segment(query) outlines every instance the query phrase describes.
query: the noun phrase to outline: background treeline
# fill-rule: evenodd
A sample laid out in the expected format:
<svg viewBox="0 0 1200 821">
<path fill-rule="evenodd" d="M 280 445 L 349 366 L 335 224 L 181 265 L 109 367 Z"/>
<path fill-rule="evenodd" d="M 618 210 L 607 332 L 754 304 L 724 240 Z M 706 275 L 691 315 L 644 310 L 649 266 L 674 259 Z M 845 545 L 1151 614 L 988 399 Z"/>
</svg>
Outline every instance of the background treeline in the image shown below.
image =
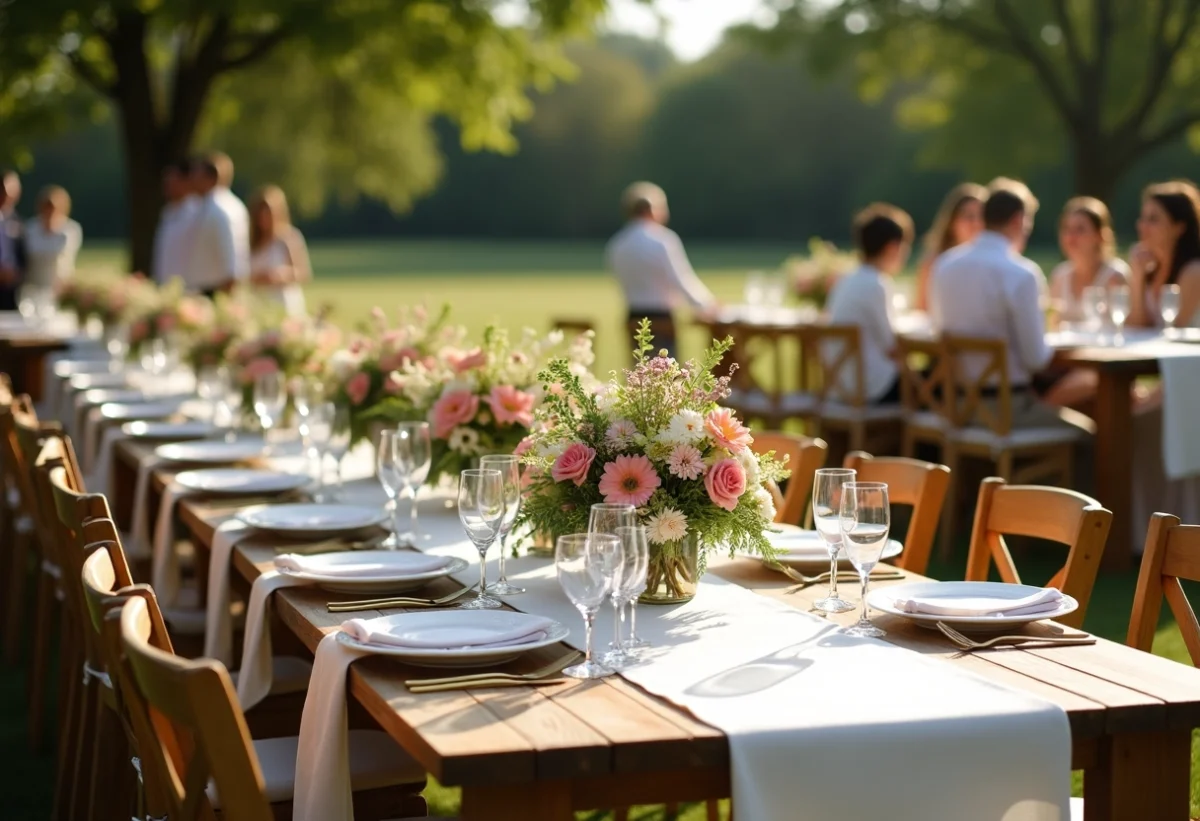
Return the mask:
<svg viewBox="0 0 1200 821">
<path fill-rule="evenodd" d="M 851 212 L 872 200 L 889 200 L 909 210 L 923 229 L 946 190 L 965 176 L 960 168 L 935 166 L 920 150 L 931 132 L 912 133 L 898 126 L 890 98 L 873 105 L 862 102 L 849 77 L 815 78 L 797 50 L 773 55 L 732 39 L 698 63 L 680 65 L 662 45 L 629 37 L 606 37 L 570 46 L 569 53 L 579 70 L 577 79 L 537 98 L 534 117 L 516 128 L 520 149 L 513 155 L 463 152 L 453 127 L 439 123 L 436 134 L 446 158 L 439 185 L 408 214 L 393 214 L 385 205 L 367 200 L 329 205 L 321 214 L 300 215 L 297 220 L 311 237 L 387 237 L 410 236 L 548 239 L 584 239 L 608 236 L 620 223 L 615 203 L 626 182 L 643 177 L 662 184 L 671 198 L 674 227 L 689 239 L 803 241 L 814 235 L 845 241 Z M 65 184 L 74 198 L 74 214 L 90 237 L 123 237 L 126 230 L 125 196 L 116 126 L 111 119 L 41 144 L 25 180 L 29 198 L 45 182 Z M 1152 179 L 1200 176 L 1200 161 L 1181 141 L 1158 151 L 1125 176 L 1112 205 L 1121 243 L 1131 241 L 1140 188 Z M 1072 192 L 1067 162 L 1025 175 L 1044 204 L 1035 242 L 1053 242 L 1054 213 Z M 239 191 L 267 182 L 263 169 L 239 165 Z M 990 174 L 1014 173 L 999 162 Z M 1012 121 L 1020 123 L 1022 110 L 1010 111 Z"/>
</svg>

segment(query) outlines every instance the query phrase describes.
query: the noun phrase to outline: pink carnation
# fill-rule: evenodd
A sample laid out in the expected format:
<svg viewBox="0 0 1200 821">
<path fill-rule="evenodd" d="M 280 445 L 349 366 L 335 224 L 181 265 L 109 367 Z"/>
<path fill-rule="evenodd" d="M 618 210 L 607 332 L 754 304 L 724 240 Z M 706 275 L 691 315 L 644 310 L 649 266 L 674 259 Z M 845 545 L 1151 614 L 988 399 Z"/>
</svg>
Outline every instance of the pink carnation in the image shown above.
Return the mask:
<svg viewBox="0 0 1200 821">
<path fill-rule="evenodd" d="M 694 445 L 677 445 L 672 451 L 667 460 L 669 472 L 673 475 L 686 480 L 694 480 L 700 477 L 704 472 L 704 464 L 700 451 Z"/>
<path fill-rule="evenodd" d="M 729 408 L 719 408 L 706 415 L 704 426 L 706 431 L 715 443 L 735 454 L 744 451 L 753 441 L 750 431 L 737 420 Z"/>
<path fill-rule="evenodd" d="M 551 475 L 555 481 L 573 481 L 576 486 L 581 486 L 587 479 L 588 473 L 597 452 L 587 445 L 580 443 L 574 443 L 567 448 L 557 458 L 552 466 Z"/>
<path fill-rule="evenodd" d="M 446 393 L 435 402 L 429 414 L 429 420 L 432 424 L 434 438 L 445 439 L 455 427 L 469 422 L 475 417 L 479 407 L 479 397 L 466 390 L 457 390 Z"/>
<path fill-rule="evenodd" d="M 492 410 L 497 423 L 501 426 L 515 424 L 528 428 L 533 422 L 533 408 L 535 400 L 534 396 L 509 385 L 494 386 L 490 393 L 484 400 Z"/>
<path fill-rule="evenodd" d="M 414 363 L 420 361 L 420 352 L 411 346 L 406 346 L 381 358 L 379 367 L 383 370 L 395 370 L 399 369 L 409 362 Z"/>
<path fill-rule="evenodd" d="M 356 406 L 361 405 L 365 400 L 370 390 L 370 376 L 365 372 L 359 372 L 354 375 L 347 381 L 345 389 L 348 396 L 352 404 Z"/>
<path fill-rule="evenodd" d="M 742 466 L 736 459 L 728 458 L 722 460 L 714 465 L 705 476 L 704 483 L 710 499 L 715 505 L 729 511 L 733 511 L 737 506 L 739 499 L 746 489 L 746 475 Z"/>
<path fill-rule="evenodd" d="M 448 358 L 456 373 L 460 374 L 470 370 L 484 366 L 488 360 L 487 354 L 481 348 L 476 348 L 475 350 L 464 354 L 453 354 Z"/>
<path fill-rule="evenodd" d="M 644 455 L 626 456 L 619 456 L 604 466 L 604 472 L 599 484 L 599 489 L 606 502 L 631 504 L 636 507 L 645 504 L 662 483 L 649 460 Z"/>
<path fill-rule="evenodd" d="M 156 325 L 161 333 L 168 333 L 173 330 L 177 323 L 177 319 L 175 315 L 170 313 L 163 313 L 158 316 Z"/>
</svg>

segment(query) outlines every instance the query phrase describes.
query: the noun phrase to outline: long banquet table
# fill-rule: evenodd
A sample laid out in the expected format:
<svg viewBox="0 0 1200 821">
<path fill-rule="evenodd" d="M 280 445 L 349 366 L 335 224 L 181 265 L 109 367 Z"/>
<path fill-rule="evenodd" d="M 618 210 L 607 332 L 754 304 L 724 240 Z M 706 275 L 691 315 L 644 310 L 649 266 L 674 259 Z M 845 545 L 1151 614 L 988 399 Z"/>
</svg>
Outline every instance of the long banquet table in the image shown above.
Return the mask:
<svg viewBox="0 0 1200 821">
<path fill-rule="evenodd" d="M 567 819 L 577 809 L 719 798 L 730 794 L 729 744 L 724 734 L 619 677 L 549 686 L 414 695 L 403 686 L 404 679 L 429 674 L 388 659 L 368 656 L 351 666 L 349 694 L 441 783 L 462 788 L 463 819 Z M 1189 817 L 1191 731 L 1200 725 L 1200 671 L 1105 640 L 1086 646 L 959 653 L 938 634 L 897 618 L 876 616 L 890 642 L 1010 688 L 1059 704 L 1068 715 L 1072 739 L 1072 768 L 1083 770 L 1087 821 L 1181 820 Z M 345 618 L 324 609 L 333 594 L 301 586 L 276 593 L 276 616 L 310 651 Z M 820 585 L 787 595 L 791 582 L 748 559 L 714 561 L 709 571 L 756 592 L 805 610 L 824 591 Z M 236 511 L 234 503 L 193 498 L 181 500 L 177 512 L 198 548 L 206 552 L 220 523 Z M 127 439 L 118 443 L 112 485 L 115 516 L 127 527 L 137 467 L 151 449 Z M 235 574 L 250 582 L 271 565 L 281 541 L 256 535 L 237 544 L 233 560 Z M 566 647 L 558 646 L 530 654 L 506 669 L 515 672 L 534 669 L 562 655 Z M 155 474 L 148 512 L 152 518 L 169 473 L 162 469 Z M 446 579 L 428 588 L 432 596 L 451 591 L 458 585 Z M 422 508 L 423 516 L 448 514 L 434 501 Z M 845 624 L 857 617 L 853 612 L 834 619 Z M 1034 629 L 1059 632 L 1058 626 L 1044 625 Z"/>
</svg>

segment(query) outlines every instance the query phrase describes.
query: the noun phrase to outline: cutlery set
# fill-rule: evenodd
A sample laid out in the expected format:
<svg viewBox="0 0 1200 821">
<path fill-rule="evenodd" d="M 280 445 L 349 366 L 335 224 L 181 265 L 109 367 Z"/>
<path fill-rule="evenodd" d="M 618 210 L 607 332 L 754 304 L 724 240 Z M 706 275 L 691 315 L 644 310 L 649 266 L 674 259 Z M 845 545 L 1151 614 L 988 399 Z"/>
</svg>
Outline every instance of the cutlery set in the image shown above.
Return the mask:
<svg viewBox="0 0 1200 821">
<path fill-rule="evenodd" d="M 829 582 L 832 574 L 828 571 L 812 576 L 806 575 L 790 567 L 772 562 L 765 562 L 766 566 L 786 576 L 797 584 L 793 587 L 787 589 L 785 593 L 790 594 L 811 586 Z M 902 571 L 891 568 L 876 570 L 870 574 L 871 581 L 901 580 L 907 578 Z M 839 581 L 858 581 L 860 577 L 855 570 L 838 571 L 837 577 Z"/>
<path fill-rule="evenodd" d="M 475 584 L 436 599 L 403 596 L 340 602 L 329 602 L 327 606 L 328 612 L 335 613 L 394 608 L 431 607 L 436 607 L 445 605 L 455 601 L 475 589 Z"/>
<path fill-rule="evenodd" d="M 438 678 L 406 680 L 405 685 L 412 693 L 429 693 L 459 690 L 515 686 L 538 686 L 564 683 L 568 679 L 560 678 L 549 678 L 577 660 L 581 655 L 577 650 L 552 663 L 529 673 L 517 674 L 490 672 Z"/>
<path fill-rule="evenodd" d="M 975 640 L 961 633 L 943 622 L 938 622 L 936 626 L 940 632 L 964 652 L 1007 646 L 1037 646 L 1041 647 L 1089 645 L 1097 643 L 1095 637 L 1084 634 L 1056 637 L 1046 637 L 1026 635 L 1014 635 L 993 637 L 985 640 Z"/>
</svg>

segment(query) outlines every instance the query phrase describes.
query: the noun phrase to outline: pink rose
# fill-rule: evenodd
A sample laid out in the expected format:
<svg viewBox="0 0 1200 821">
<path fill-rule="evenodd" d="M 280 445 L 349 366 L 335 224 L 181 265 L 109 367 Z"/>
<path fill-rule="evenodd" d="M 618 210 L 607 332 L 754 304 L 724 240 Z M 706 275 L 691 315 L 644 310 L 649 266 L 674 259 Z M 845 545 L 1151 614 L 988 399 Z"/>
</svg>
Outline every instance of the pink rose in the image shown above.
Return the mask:
<svg viewBox="0 0 1200 821">
<path fill-rule="evenodd" d="M 533 447 L 533 440 L 531 436 L 525 436 L 518 444 L 514 450 L 514 455 L 518 457 L 522 457 L 528 453 Z"/>
<path fill-rule="evenodd" d="M 728 458 L 722 460 L 714 465 L 705 476 L 704 483 L 710 499 L 716 505 L 728 511 L 733 511 L 737 506 L 740 497 L 746 490 L 746 477 L 744 469 L 736 459 Z"/>
<path fill-rule="evenodd" d="M 346 392 L 352 404 L 356 406 L 361 405 L 366 398 L 370 390 L 370 376 L 364 372 L 358 372 L 346 382 Z"/>
<path fill-rule="evenodd" d="M 445 439 L 455 427 L 470 422 L 478 411 L 479 398 L 466 389 L 447 392 L 435 402 L 429 414 L 429 420 L 432 424 L 434 437 L 440 439 Z"/>
<path fill-rule="evenodd" d="M 131 342 L 138 342 L 146 338 L 149 329 L 146 321 L 142 320 L 138 320 L 131 325 L 129 331 L 129 338 Z"/>
<path fill-rule="evenodd" d="M 169 332 L 176 326 L 177 320 L 175 315 L 169 313 L 159 314 L 157 321 L 157 326 L 160 332 L 164 334 Z"/>
<path fill-rule="evenodd" d="M 551 471 L 552 478 L 556 481 L 573 481 L 576 486 L 580 486 L 586 481 L 589 470 L 596 455 L 596 451 L 582 443 L 573 443 L 556 458 Z"/>
<path fill-rule="evenodd" d="M 533 421 L 534 396 L 509 385 L 494 386 L 484 401 L 490 406 L 498 424 L 502 426 L 516 424 L 526 428 L 530 427 Z"/>
<path fill-rule="evenodd" d="M 411 346 L 407 346 L 384 356 L 380 360 L 380 365 L 381 370 L 397 370 L 403 367 L 407 363 L 415 363 L 419 361 L 421 353 Z"/>
<path fill-rule="evenodd" d="M 462 354 L 451 354 L 449 360 L 456 373 L 460 374 L 473 369 L 481 367 L 487 363 L 487 354 L 477 347 L 475 350 Z"/>
</svg>

